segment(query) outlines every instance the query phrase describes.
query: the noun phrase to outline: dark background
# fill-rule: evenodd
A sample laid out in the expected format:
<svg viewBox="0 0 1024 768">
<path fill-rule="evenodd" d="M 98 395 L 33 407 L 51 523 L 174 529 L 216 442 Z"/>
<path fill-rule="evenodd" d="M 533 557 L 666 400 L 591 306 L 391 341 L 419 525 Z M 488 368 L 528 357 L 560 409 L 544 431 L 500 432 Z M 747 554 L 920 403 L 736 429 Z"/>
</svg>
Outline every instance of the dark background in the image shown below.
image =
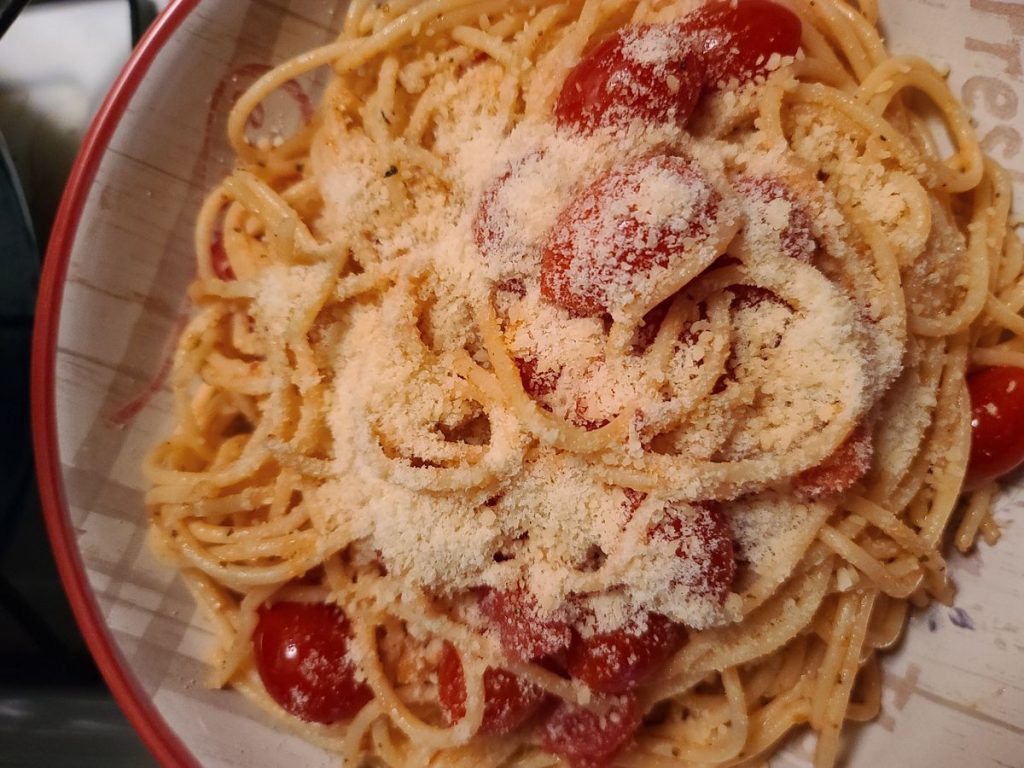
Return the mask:
<svg viewBox="0 0 1024 768">
<path fill-rule="evenodd" d="M 23 0 L 0 0 L 0 175 L 0 372 L 0 571 L 0 766 L 61 768 L 75 766 L 151 766 L 155 764 L 109 694 L 77 630 L 55 568 L 40 509 L 32 463 L 29 412 L 29 359 L 35 294 L 41 260 L 63 186 L 88 123 L 133 45 L 166 0 L 72 0 L 28 3 Z"/>
</svg>

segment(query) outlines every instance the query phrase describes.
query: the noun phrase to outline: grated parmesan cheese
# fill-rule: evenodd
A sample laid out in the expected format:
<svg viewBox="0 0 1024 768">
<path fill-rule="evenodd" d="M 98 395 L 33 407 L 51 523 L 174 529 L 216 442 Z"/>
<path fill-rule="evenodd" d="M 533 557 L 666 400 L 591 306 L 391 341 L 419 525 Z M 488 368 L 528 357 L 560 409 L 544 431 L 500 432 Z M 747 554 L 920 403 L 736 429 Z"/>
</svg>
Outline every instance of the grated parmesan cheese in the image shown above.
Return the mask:
<svg viewBox="0 0 1024 768">
<path fill-rule="evenodd" d="M 316 493 L 334 535 L 374 551 L 401 589 L 455 598 L 478 586 L 528 589 L 543 616 L 554 616 L 572 595 L 589 594 L 584 634 L 622 627 L 653 610 L 696 629 L 739 620 L 743 604 L 779 587 L 807 546 L 828 507 L 798 501 L 754 485 L 752 495 L 720 498 L 744 565 L 725 605 L 696 588 L 704 543 L 693 534 L 684 542 L 661 541 L 631 529 L 623 489 L 610 484 L 602 462 L 556 449 L 528 433 L 504 403 L 484 404 L 456 370 L 464 352 L 489 370 L 474 319 L 473 306 L 493 296 L 506 346 L 538 391 L 531 393 L 544 412 L 589 428 L 636 409 L 634 428 L 610 454 L 627 466 L 654 451 L 718 461 L 784 455 L 837 419 L 862 419 L 901 371 L 903 343 L 899 327 L 887 325 L 874 275 L 842 265 L 855 250 L 838 195 L 802 175 L 801 155 L 840 165 L 863 186 L 863 206 L 889 232 L 904 218 L 899 185 L 880 149 L 868 163 L 825 124 L 802 125 L 792 151 L 781 143 L 767 147 L 750 127 L 751 90 L 734 88 L 713 98 L 712 115 L 692 136 L 672 125 L 598 129 L 584 135 L 525 120 L 508 132 L 494 105 L 501 68 L 483 63 L 448 83 L 423 129 L 439 167 L 393 158 L 334 115 L 311 153 L 324 203 L 317 229 L 327 237 L 354 243 L 354 257 L 363 269 L 388 264 L 394 284 L 353 303 L 337 341 L 328 425 L 333 435 L 333 475 Z M 727 337 L 716 335 L 698 277 L 687 287 L 689 319 L 663 370 L 651 366 L 644 354 L 609 355 L 606 317 L 578 317 L 542 296 L 539 274 L 545 243 L 565 212 L 602 177 L 634 168 L 598 214 L 568 221 L 568 236 L 587 257 L 564 275 L 573 292 L 600 291 L 614 319 L 632 302 L 654 295 L 680 268 L 672 260 L 644 270 L 622 270 L 624 251 L 661 248 L 690 258 L 702 245 L 695 233 L 711 229 L 710 210 L 741 228 L 727 255 L 742 265 L 744 282 L 777 298 L 744 305 L 733 288 Z M 258 317 L 276 336 L 288 328 L 297 299 L 328 277 L 318 266 L 269 269 L 256 303 Z M 492 482 L 466 490 L 431 491 L 432 470 L 465 470 L 468 454 L 487 467 Z M 638 64 L 655 65 L 675 54 L 671 34 L 626 38 L 624 53 Z M 692 480 L 681 478 L 648 497 L 643 509 L 654 525 L 668 506 L 698 516 L 700 508 L 679 502 Z M 452 64 L 430 57 L 398 73 L 403 88 L 420 93 L 435 70 Z M 793 195 L 760 198 L 737 194 L 740 177 L 776 179 Z M 699 172 L 691 184 L 646 160 L 663 156 L 687 159 Z M 703 370 L 725 348 L 729 361 L 710 398 Z M 644 431 L 674 409 L 686 415 L 680 427 L 653 437 Z M 403 158 L 402 138 L 389 150 Z"/>
</svg>

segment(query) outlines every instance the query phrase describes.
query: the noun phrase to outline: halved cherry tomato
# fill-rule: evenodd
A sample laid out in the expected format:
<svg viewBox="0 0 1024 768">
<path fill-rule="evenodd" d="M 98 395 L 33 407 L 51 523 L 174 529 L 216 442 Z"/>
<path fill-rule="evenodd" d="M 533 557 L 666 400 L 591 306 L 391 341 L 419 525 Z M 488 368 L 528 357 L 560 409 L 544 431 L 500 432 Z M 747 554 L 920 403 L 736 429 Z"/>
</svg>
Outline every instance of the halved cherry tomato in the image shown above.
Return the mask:
<svg viewBox="0 0 1024 768">
<path fill-rule="evenodd" d="M 736 561 L 731 526 L 720 505 L 712 501 L 692 504 L 689 512 L 669 506 L 664 517 L 651 532 L 651 538 L 678 542 L 676 554 L 680 559 L 694 563 L 697 568 L 686 568 L 675 581 L 697 594 L 707 595 L 720 603 L 724 601 L 732 585 L 736 571 Z M 695 549 L 690 548 L 693 542 L 700 542 Z"/>
<path fill-rule="evenodd" d="M 636 119 L 651 123 L 675 123 L 684 125 L 695 107 L 704 83 L 704 73 L 699 57 L 695 56 L 692 37 L 675 25 L 646 25 L 628 27 L 614 34 L 581 59 L 565 80 L 554 110 L 556 124 L 587 131 L 602 126 L 622 126 Z"/>
<path fill-rule="evenodd" d="M 972 428 L 971 447 L 967 476 L 967 487 L 974 487 L 1008 473 L 1024 462 L 1024 369 L 1016 367 L 990 367 L 969 375 L 967 384 L 971 399 L 972 415 L 971 424 Z"/>
<path fill-rule="evenodd" d="M 633 692 L 606 698 L 609 708 L 604 713 L 599 714 L 564 701 L 560 702 L 544 723 L 541 730 L 541 743 L 544 750 L 561 757 L 573 768 L 603 768 L 611 764 L 616 756 L 628 745 L 641 722 L 642 714 L 638 700 Z"/>
<path fill-rule="evenodd" d="M 631 690 L 655 673 L 686 640 L 686 630 L 662 615 L 650 613 L 641 621 L 634 620 L 622 628 L 610 632 L 596 633 L 586 638 L 576 635 L 568 651 L 567 670 L 571 676 L 587 684 L 593 690 L 605 693 L 621 693 Z"/>
<path fill-rule="evenodd" d="M 632 519 L 636 511 L 647 497 L 648 493 L 629 488 L 623 488 L 625 498 L 623 504 L 626 511 L 625 520 L 627 522 Z"/>
<path fill-rule="evenodd" d="M 543 396 L 552 392 L 556 389 L 562 371 L 547 369 L 542 371 L 538 370 L 538 360 L 533 357 L 516 357 L 515 362 L 519 371 L 521 382 L 526 393 L 533 397 Z"/>
<path fill-rule="evenodd" d="M 572 201 L 560 215 L 543 249 L 540 279 L 542 296 L 580 316 L 598 315 L 608 310 L 614 296 L 622 300 L 656 266 L 667 268 L 684 265 L 688 254 L 712 231 L 723 198 L 698 167 L 680 157 L 663 156 L 638 160 L 604 174 Z M 675 208 L 672 197 L 686 202 Z"/>
<path fill-rule="evenodd" d="M 776 201 L 783 201 L 787 208 L 787 225 L 779 231 L 779 247 L 784 254 L 805 263 L 810 261 L 816 251 L 816 242 L 813 235 L 811 215 L 806 206 L 796 198 L 794 192 L 779 179 L 762 176 L 758 177 L 746 176 L 737 180 L 734 186 L 744 204 L 749 222 L 767 225 L 770 214 L 770 205 Z"/>
<path fill-rule="evenodd" d="M 649 538 L 678 543 L 676 554 L 680 559 L 696 561 L 697 569 L 686 568 L 687 575 L 675 581 L 700 594 L 710 595 L 719 602 L 724 601 L 732 585 L 736 570 L 736 556 L 731 526 L 720 505 L 713 501 L 693 503 L 689 512 L 670 506 L 664 510 L 664 517 L 649 530 Z M 624 524 L 630 521 L 648 494 L 626 488 L 624 504 Z M 696 551 L 691 551 L 691 544 L 695 541 L 700 542 Z"/>
<path fill-rule="evenodd" d="M 773 54 L 793 57 L 800 47 L 802 27 L 799 17 L 787 8 L 769 0 L 723 0 L 705 5 L 686 16 L 681 23 L 682 29 L 696 37 L 697 47 L 707 72 L 707 83 L 712 89 L 720 82 L 735 78 L 742 83 L 766 72 L 768 63 Z"/>
<path fill-rule="evenodd" d="M 873 442 L 871 433 L 864 424 L 860 424 L 821 465 L 806 470 L 797 475 L 793 483 L 793 490 L 803 498 L 812 499 L 844 493 L 856 484 L 869 470 L 873 456 Z"/>
<path fill-rule="evenodd" d="M 330 723 L 351 718 L 373 697 L 371 688 L 356 679 L 356 668 L 349 655 L 351 631 L 348 619 L 337 606 L 318 603 L 282 602 L 260 608 L 258 624 L 253 636 L 253 648 L 258 672 L 268 693 L 287 712 L 305 721 L 323 723 Z"/>
<path fill-rule="evenodd" d="M 521 278 L 507 278 L 496 283 L 495 290 L 501 293 L 507 293 L 520 298 L 526 297 L 526 288 Z"/>
<path fill-rule="evenodd" d="M 484 711 L 479 733 L 486 735 L 502 735 L 517 729 L 535 713 L 547 699 L 545 691 L 537 686 L 523 681 L 507 670 L 489 667 L 484 671 Z M 450 643 L 445 643 L 438 669 L 438 693 L 445 719 L 452 726 L 465 716 L 466 689 L 462 664 L 458 652 Z"/>
<path fill-rule="evenodd" d="M 603 427 L 610 423 L 609 419 L 601 417 L 597 418 L 591 418 L 588 414 L 588 402 L 586 397 L 581 395 L 576 397 L 572 413 L 568 414 L 569 421 L 576 426 L 588 431 L 594 431 Z"/>
<path fill-rule="evenodd" d="M 543 150 L 534 150 L 512 160 L 501 174 L 484 187 L 472 225 L 474 241 L 480 253 L 484 258 L 499 257 L 513 260 L 522 257 L 529 245 L 516 228 L 514 215 L 515 203 L 505 191 L 506 186 L 528 171 L 528 167 L 541 161 L 544 156 Z"/>
<path fill-rule="evenodd" d="M 544 621 L 538 616 L 535 599 L 525 590 L 504 591 L 490 590 L 481 598 L 480 609 L 496 625 L 504 652 L 512 659 L 523 663 L 561 652 L 568 647 L 572 638 L 570 626 L 566 622 L 552 620 Z"/>
<path fill-rule="evenodd" d="M 510 168 L 484 188 L 476 215 L 473 220 L 473 231 L 474 241 L 480 253 L 485 257 L 497 254 L 507 254 L 515 252 L 521 246 L 512 230 L 510 213 L 501 202 L 500 195 L 504 186 L 512 176 L 514 169 Z"/>
</svg>

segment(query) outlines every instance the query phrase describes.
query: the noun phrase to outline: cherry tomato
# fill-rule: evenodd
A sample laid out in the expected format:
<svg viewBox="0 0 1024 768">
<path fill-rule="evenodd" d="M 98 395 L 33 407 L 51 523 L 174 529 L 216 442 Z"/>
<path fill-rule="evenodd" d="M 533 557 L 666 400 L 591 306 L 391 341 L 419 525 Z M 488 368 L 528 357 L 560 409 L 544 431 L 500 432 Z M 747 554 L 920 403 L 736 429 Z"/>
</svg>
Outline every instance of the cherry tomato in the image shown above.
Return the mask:
<svg viewBox="0 0 1024 768">
<path fill-rule="evenodd" d="M 571 629 L 566 622 L 551 620 L 545 621 L 538 618 L 535 599 L 525 590 L 505 591 L 489 590 L 481 600 L 480 607 L 484 614 L 496 625 L 504 652 L 513 660 L 525 663 L 561 652 L 569 646 L 572 638 Z"/>
<path fill-rule="evenodd" d="M 502 735 L 515 730 L 529 719 L 547 699 L 546 693 L 536 685 L 524 682 L 507 670 L 488 667 L 484 674 L 484 711 L 479 733 L 486 735 Z M 444 716 L 449 725 L 453 725 L 465 716 L 466 689 L 462 665 L 458 652 L 450 643 L 445 643 L 438 669 L 438 693 Z"/>
<path fill-rule="evenodd" d="M 630 488 L 623 489 L 625 495 L 624 506 L 626 513 L 626 522 L 631 520 L 636 511 L 647 497 L 647 493 Z"/>
<path fill-rule="evenodd" d="M 678 541 L 676 554 L 680 559 L 697 562 L 697 569 L 687 567 L 675 582 L 701 594 L 709 594 L 721 603 L 727 596 L 735 577 L 736 559 L 731 527 L 719 504 L 712 502 L 700 502 L 692 505 L 690 513 L 670 506 L 664 510 L 664 517 L 648 531 L 651 540 Z M 625 523 L 630 521 L 647 494 L 626 488 L 624 501 Z M 690 552 L 690 545 L 694 540 L 699 542 L 698 551 Z"/>
<path fill-rule="evenodd" d="M 967 487 L 973 487 L 1006 474 L 1024 462 L 1024 369 L 1016 367 L 990 367 L 969 375 L 968 384 L 972 408 L 972 440 L 967 476 Z"/>
<path fill-rule="evenodd" d="M 520 373 L 520 377 L 524 390 L 532 397 L 547 395 L 554 391 L 557 387 L 561 372 L 549 369 L 541 371 L 538 370 L 538 362 L 536 358 L 530 357 L 524 358 L 516 357 L 515 362 Z"/>
<path fill-rule="evenodd" d="M 734 296 L 730 304 L 731 309 L 735 310 L 755 308 L 765 303 L 770 303 L 782 306 L 788 306 L 776 293 L 764 287 L 739 284 L 729 285 L 727 289 Z"/>
<path fill-rule="evenodd" d="M 564 701 L 560 702 L 541 727 L 541 743 L 544 750 L 561 757 L 573 768 L 604 768 L 612 763 L 615 757 L 628 745 L 641 722 L 642 714 L 638 700 L 633 693 L 607 697 L 608 710 L 600 714 Z"/>
<path fill-rule="evenodd" d="M 496 283 L 495 287 L 496 291 L 510 294 L 520 298 L 525 297 L 527 291 L 521 278 L 507 278 Z"/>
<path fill-rule="evenodd" d="M 500 196 L 502 189 L 514 172 L 510 169 L 493 181 L 483 190 L 476 216 L 473 221 L 473 231 L 474 241 L 480 253 L 485 257 L 515 251 L 519 244 L 514 232 L 511 231 L 511 219 L 509 213 L 502 204 Z"/>
<path fill-rule="evenodd" d="M 638 160 L 604 174 L 572 201 L 560 215 L 543 249 L 540 278 L 543 297 L 582 317 L 603 314 L 614 300 L 626 303 L 655 266 L 666 268 L 683 267 L 688 254 L 711 230 L 723 199 L 700 170 L 681 157 L 663 156 Z"/>
<path fill-rule="evenodd" d="M 873 453 L 873 444 L 871 432 L 861 423 L 821 465 L 806 470 L 797 475 L 793 484 L 794 491 L 803 498 L 812 499 L 844 493 L 856 484 L 870 469 Z"/>
<path fill-rule="evenodd" d="M 528 245 L 515 228 L 513 214 L 509 207 L 508 196 L 503 194 L 506 185 L 529 165 L 535 164 L 543 158 L 543 152 L 536 150 L 528 153 L 512 161 L 504 172 L 488 184 L 483 190 L 472 225 L 474 241 L 481 255 L 485 257 L 502 257 L 508 259 L 515 259 L 525 254 Z"/>
<path fill-rule="evenodd" d="M 601 428 L 610 423 L 609 419 L 603 418 L 591 418 L 588 414 L 589 407 L 586 397 L 580 395 L 575 399 L 573 411 L 569 416 L 569 421 L 576 426 L 588 431 L 593 431 Z"/>
<path fill-rule="evenodd" d="M 685 628 L 660 615 L 651 613 L 641 622 L 634 621 L 621 629 L 595 634 L 587 638 L 576 635 L 568 651 L 567 668 L 571 677 L 582 681 L 592 689 L 604 693 L 621 693 L 631 690 L 655 673 L 686 640 Z"/>
<path fill-rule="evenodd" d="M 765 73 L 771 55 L 794 56 L 800 47 L 802 26 L 798 16 L 783 6 L 769 0 L 741 0 L 737 3 L 727 0 L 709 3 L 689 14 L 681 22 L 682 30 L 694 35 L 706 72 L 708 86 L 713 89 L 717 84 L 734 78 L 743 83 Z"/>
<path fill-rule="evenodd" d="M 771 213 L 770 205 L 777 201 L 783 201 L 787 206 L 787 226 L 779 232 L 778 241 L 782 253 L 800 261 L 807 263 L 811 261 L 817 246 L 813 235 L 811 215 L 806 206 L 798 200 L 792 190 L 777 178 L 745 176 L 737 180 L 734 187 L 744 202 L 744 206 L 750 223 L 768 227 Z"/>
<path fill-rule="evenodd" d="M 731 527 L 719 504 L 711 502 L 692 504 L 689 513 L 671 506 L 666 509 L 666 515 L 651 531 L 651 539 L 678 542 L 676 554 L 680 559 L 688 562 L 674 582 L 698 594 L 708 595 L 720 603 L 724 601 L 732 585 L 736 571 L 736 561 Z M 694 540 L 700 543 L 695 550 L 691 550 L 691 544 Z"/>
<path fill-rule="evenodd" d="M 326 724 L 351 718 L 373 697 L 371 688 L 356 679 L 356 668 L 349 655 L 351 631 L 348 619 L 337 606 L 318 603 L 302 603 L 282 602 L 260 608 L 258 624 L 253 636 L 254 655 L 258 672 L 268 693 L 283 709 L 302 720 Z"/>
<path fill-rule="evenodd" d="M 557 126 L 589 131 L 597 127 L 622 126 L 638 119 L 651 123 L 674 123 L 684 125 L 695 107 L 703 86 L 705 75 L 689 34 L 674 25 L 645 25 L 628 27 L 614 34 L 586 55 L 569 73 L 560 92 L 554 111 Z"/>
</svg>

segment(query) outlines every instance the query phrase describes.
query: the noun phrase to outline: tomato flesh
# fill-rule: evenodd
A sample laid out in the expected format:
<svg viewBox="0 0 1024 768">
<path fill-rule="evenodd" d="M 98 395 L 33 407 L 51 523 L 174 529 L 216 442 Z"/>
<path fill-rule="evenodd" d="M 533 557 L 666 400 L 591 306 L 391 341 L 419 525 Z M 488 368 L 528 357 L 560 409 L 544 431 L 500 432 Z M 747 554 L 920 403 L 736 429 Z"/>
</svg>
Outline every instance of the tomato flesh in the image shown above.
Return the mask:
<svg viewBox="0 0 1024 768">
<path fill-rule="evenodd" d="M 803 498 L 812 499 L 844 493 L 854 486 L 869 471 L 873 455 L 873 442 L 871 433 L 864 424 L 860 424 L 821 465 L 806 470 L 797 475 L 793 484 L 794 491 Z"/>
<path fill-rule="evenodd" d="M 483 680 L 484 692 L 484 711 L 479 733 L 485 735 L 502 735 L 517 729 L 533 716 L 547 699 L 546 693 L 536 685 L 525 683 L 517 676 L 506 670 L 489 667 L 485 671 Z M 466 689 L 463 669 L 458 652 L 450 643 L 445 643 L 438 669 L 438 694 L 445 718 L 449 725 L 453 725 L 466 715 Z"/>
<path fill-rule="evenodd" d="M 602 428 L 611 422 L 606 418 L 591 418 L 589 415 L 589 408 L 587 398 L 581 395 L 575 399 L 573 410 L 569 415 L 569 421 L 576 426 L 588 431 L 594 431 Z"/>
<path fill-rule="evenodd" d="M 732 586 L 736 571 L 736 553 L 731 527 L 720 505 L 713 502 L 699 502 L 691 505 L 689 512 L 670 505 L 665 509 L 663 518 L 648 530 L 650 540 L 677 542 L 676 556 L 688 564 L 673 582 L 699 594 L 708 595 L 720 603 L 724 601 Z M 629 522 L 647 495 L 627 487 L 623 506 L 625 523 Z M 691 552 L 691 545 L 697 543 L 695 550 Z M 689 563 L 696 564 L 696 568 L 690 567 Z"/>
<path fill-rule="evenodd" d="M 642 159 L 606 173 L 574 199 L 560 215 L 545 244 L 541 261 L 540 284 L 542 296 L 578 316 L 593 316 L 605 313 L 613 302 L 627 302 L 654 268 L 683 267 L 688 254 L 711 231 L 723 199 L 701 171 L 683 158 L 664 156 Z M 676 208 L 666 195 L 676 196 L 686 204 Z"/>
<path fill-rule="evenodd" d="M 557 387 L 561 371 L 549 369 L 539 371 L 537 358 L 531 357 L 516 357 L 515 362 L 519 371 L 521 382 L 525 392 L 532 397 L 537 397 L 553 393 Z"/>
<path fill-rule="evenodd" d="M 767 72 L 767 67 L 772 55 L 794 56 L 800 48 L 802 26 L 798 16 L 780 4 L 766 0 L 741 0 L 735 3 L 728 0 L 709 3 L 689 14 L 681 22 L 681 29 L 694 35 L 697 48 L 707 73 L 706 81 L 711 90 L 722 82 L 734 79 L 743 83 Z"/>
<path fill-rule="evenodd" d="M 744 203 L 749 222 L 767 227 L 771 212 L 772 204 L 778 202 L 783 203 L 787 214 L 787 225 L 778 233 L 779 247 L 782 253 L 799 261 L 810 263 L 817 246 L 813 235 L 811 215 L 806 206 L 799 201 L 791 189 L 778 179 L 770 177 L 757 177 L 745 176 L 737 180 L 734 186 Z"/>
<path fill-rule="evenodd" d="M 691 35 L 675 25 L 645 25 L 628 27 L 614 34 L 581 59 L 566 78 L 555 106 L 554 114 L 557 125 L 587 131 L 600 127 L 622 126 L 638 119 L 650 123 L 674 123 L 684 125 L 695 107 L 705 80 L 700 60 L 695 54 Z"/>
<path fill-rule="evenodd" d="M 503 649 L 509 658 L 524 663 L 559 653 L 569 647 L 572 637 L 571 629 L 568 623 L 555 620 L 542 620 L 538 615 L 534 598 L 524 590 L 507 591 L 489 590 L 481 600 L 480 605 L 482 611 L 497 627 Z"/>
<path fill-rule="evenodd" d="M 483 189 L 472 225 L 473 238 L 479 252 L 485 259 L 498 258 L 513 260 L 520 258 L 526 253 L 528 246 L 515 226 L 514 204 L 505 188 L 509 183 L 519 179 L 530 167 L 542 161 L 544 156 L 543 151 L 535 150 L 511 161 L 506 169 Z M 515 289 L 514 292 L 521 296 L 526 294 Z"/>
<path fill-rule="evenodd" d="M 686 587 L 692 593 L 708 596 L 720 604 L 724 601 L 732 586 L 736 571 L 736 560 L 731 527 L 720 505 L 712 502 L 705 502 L 692 505 L 688 513 L 670 506 L 665 511 L 665 516 L 651 531 L 651 539 L 677 542 L 676 556 L 687 564 L 682 568 L 673 583 Z M 693 542 L 698 543 L 691 549 Z"/>
<path fill-rule="evenodd" d="M 352 718 L 373 696 L 370 687 L 356 679 L 356 668 L 349 655 L 351 631 L 348 619 L 337 606 L 318 603 L 282 602 L 260 608 L 258 624 L 253 636 L 253 648 L 258 672 L 267 692 L 283 709 L 302 720 L 327 724 Z"/>
<path fill-rule="evenodd" d="M 638 700 L 633 693 L 607 697 L 608 710 L 601 714 L 561 701 L 541 727 L 541 743 L 544 750 L 561 757 L 573 768 L 604 768 L 612 763 L 615 757 L 628 745 L 641 722 L 642 714 Z"/>
<path fill-rule="evenodd" d="M 686 632 L 681 626 L 658 614 L 650 613 L 641 621 L 634 621 L 622 628 L 610 632 L 596 633 L 586 638 L 575 636 L 567 656 L 567 670 L 572 677 L 585 683 L 593 690 L 604 693 L 621 693 L 634 689 L 659 669 L 686 641 Z"/>
<path fill-rule="evenodd" d="M 1024 368 L 1012 367 L 990 367 L 969 375 L 967 383 L 971 401 L 971 448 L 966 481 L 969 488 L 997 478 L 1017 468 L 1024 460 Z"/>
<path fill-rule="evenodd" d="M 514 167 L 508 169 L 484 188 L 472 227 L 474 240 L 479 252 L 486 258 L 494 256 L 512 256 L 521 251 L 523 246 L 512 229 L 510 213 L 503 203 L 501 197 L 502 190 L 511 178 L 516 169 Z"/>
</svg>

